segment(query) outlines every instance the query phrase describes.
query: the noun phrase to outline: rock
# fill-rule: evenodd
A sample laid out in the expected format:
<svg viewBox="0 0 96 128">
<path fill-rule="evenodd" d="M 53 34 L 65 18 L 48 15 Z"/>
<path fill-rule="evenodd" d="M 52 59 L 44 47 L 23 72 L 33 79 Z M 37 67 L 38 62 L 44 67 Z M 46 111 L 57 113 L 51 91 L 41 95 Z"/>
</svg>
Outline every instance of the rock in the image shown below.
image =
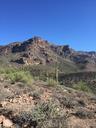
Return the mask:
<svg viewBox="0 0 96 128">
<path fill-rule="evenodd" d="M 0 124 L 4 122 L 3 121 L 5 117 L 2 115 L 0 117 Z"/>
<path fill-rule="evenodd" d="M 2 124 L 0 124 L 0 128 L 2 128 Z"/>
<path fill-rule="evenodd" d="M 1 103 L 0 103 L 2 106 L 2 107 L 6 106 L 7 102 L 5 101 L 1 101 Z"/>
<path fill-rule="evenodd" d="M 13 99 L 13 103 L 17 103 L 19 101 L 17 99 Z"/>
<path fill-rule="evenodd" d="M 13 103 L 13 99 L 10 99 L 9 102 L 12 103 Z"/>
<path fill-rule="evenodd" d="M 3 126 L 7 128 L 10 128 L 13 124 L 11 120 L 5 118 L 3 121 Z"/>
<path fill-rule="evenodd" d="M 0 107 L 3 107 L 1 103 L 0 102 Z"/>
<path fill-rule="evenodd" d="M 0 82 L 3 82 L 4 80 L 4 78 L 2 77 L 0 77 Z"/>
</svg>

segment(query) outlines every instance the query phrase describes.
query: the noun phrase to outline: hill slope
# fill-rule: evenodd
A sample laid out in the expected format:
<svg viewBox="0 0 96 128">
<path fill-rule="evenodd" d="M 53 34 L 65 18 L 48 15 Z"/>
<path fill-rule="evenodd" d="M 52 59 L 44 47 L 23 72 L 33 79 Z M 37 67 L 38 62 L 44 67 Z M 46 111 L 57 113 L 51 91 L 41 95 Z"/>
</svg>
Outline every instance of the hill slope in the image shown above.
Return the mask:
<svg viewBox="0 0 96 128">
<path fill-rule="evenodd" d="M 8 127 L 8 124 L 12 128 L 46 128 L 54 127 L 63 128 L 71 128 L 69 127 L 76 128 L 95 128 L 96 124 L 96 96 L 92 94 L 88 94 L 81 91 L 77 91 L 70 88 L 60 86 L 56 86 L 54 87 L 50 86 L 44 82 L 40 81 L 36 81 L 32 84 L 29 86 L 22 82 L 15 82 L 15 84 L 11 84 L 8 80 L 1 79 L 0 82 L 0 124 L 2 128 L 2 125 Z"/>
<path fill-rule="evenodd" d="M 15 42 L 5 46 L 0 46 L 0 64 L 3 65 L 14 66 L 18 66 L 27 65 L 25 66 L 32 65 L 30 66 L 37 65 L 42 65 L 46 67 L 47 66 L 51 67 L 58 62 L 58 65 L 60 72 L 64 72 L 66 73 L 70 72 L 85 71 L 96 71 L 96 52 L 84 52 L 76 51 L 72 49 L 67 45 L 61 46 L 54 45 L 43 39 L 39 37 L 34 37 L 32 38 L 22 42 Z"/>
</svg>

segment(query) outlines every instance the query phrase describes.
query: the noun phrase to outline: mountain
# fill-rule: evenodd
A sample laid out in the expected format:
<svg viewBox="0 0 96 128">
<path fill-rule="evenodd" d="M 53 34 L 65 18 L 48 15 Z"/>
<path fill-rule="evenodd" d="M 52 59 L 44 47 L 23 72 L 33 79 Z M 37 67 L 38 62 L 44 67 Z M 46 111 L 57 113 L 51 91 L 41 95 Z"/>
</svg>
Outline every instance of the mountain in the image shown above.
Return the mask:
<svg viewBox="0 0 96 128">
<path fill-rule="evenodd" d="M 96 52 L 92 51 L 94 52 L 77 51 L 69 47 L 69 45 L 61 45 L 63 46 L 55 45 L 50 43 L 46 40 L 41 39 L 43 38 L 38 37 L 34 37 L 32 38 L 22 42 L 17 42 L 11 43 L 5 46 L 0 46 L 0 64 L 2 65 L 15 66 L 19 66 L 26 65 L 24 66 L 31 65 L 31 66 L 36 65 L 46 67 L 46 66 L 50 67 L 54 66 L 54 64 L 58 63 L 59 70 L 62 72 L 70 72 L 87 71 L 96 71 Z"/>
<path fill-rule="evenodd" d="M 72 127 L 73 128 L 96 128 L 96 69 L 96 52 L 91 52 L 77 51 L 71 48 L 67 45 L 63 45 L 61 46 L 52 44 L 49 42 L 39 37 L 34 37 L 22 42 L 17 42 L 11 43 L 5 46 L 0 46 L 0 126 L 3 128 L 50 128 L 59 128 L 64 127 L 68 128 Z M 90 70 L 92 72 L 86 72 Z M 58 69 L 59 73 L 57 74 Z"/>
</svg>

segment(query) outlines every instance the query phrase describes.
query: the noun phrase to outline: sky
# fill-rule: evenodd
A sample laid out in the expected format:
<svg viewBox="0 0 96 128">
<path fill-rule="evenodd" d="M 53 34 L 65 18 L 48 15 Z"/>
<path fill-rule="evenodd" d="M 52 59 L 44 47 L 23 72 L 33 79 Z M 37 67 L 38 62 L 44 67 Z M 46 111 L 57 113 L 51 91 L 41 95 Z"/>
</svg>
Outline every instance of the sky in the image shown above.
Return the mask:
<svg viewBox="0 0 96 128">
<path fill-rule="evenodd" d="M 79 50 L 96 51 L 96 0 L 0 0 L 0 45 L 4 45 L 12 42 L 19 41 L 23 41 L 34 36 L 39 36 L 52 43 L 54 42 L 55 43 L 59 45 L 64 45 L 68 44 L 71 47 L 77 50 Z"/>
</svg>

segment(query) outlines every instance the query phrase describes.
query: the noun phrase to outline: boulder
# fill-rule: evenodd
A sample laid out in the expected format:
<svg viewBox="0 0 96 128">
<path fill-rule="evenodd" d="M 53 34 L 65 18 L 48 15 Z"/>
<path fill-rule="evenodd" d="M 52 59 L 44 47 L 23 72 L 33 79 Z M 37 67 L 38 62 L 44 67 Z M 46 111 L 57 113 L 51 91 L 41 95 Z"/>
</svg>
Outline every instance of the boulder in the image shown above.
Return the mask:
<svg viewBox="0 0 96 128">
<path fill-rule="evenodd" d="M 10 128 L 13 124 L 11 120 L 5 118 L 3 121 L 3 126 L 7 128 Z"/>
<path fill-rule="evenodd" d="M 0 124 L 4 122 L 3 121 L 5 117 L 2 115 L 0 117 Z"/>
</svg>

